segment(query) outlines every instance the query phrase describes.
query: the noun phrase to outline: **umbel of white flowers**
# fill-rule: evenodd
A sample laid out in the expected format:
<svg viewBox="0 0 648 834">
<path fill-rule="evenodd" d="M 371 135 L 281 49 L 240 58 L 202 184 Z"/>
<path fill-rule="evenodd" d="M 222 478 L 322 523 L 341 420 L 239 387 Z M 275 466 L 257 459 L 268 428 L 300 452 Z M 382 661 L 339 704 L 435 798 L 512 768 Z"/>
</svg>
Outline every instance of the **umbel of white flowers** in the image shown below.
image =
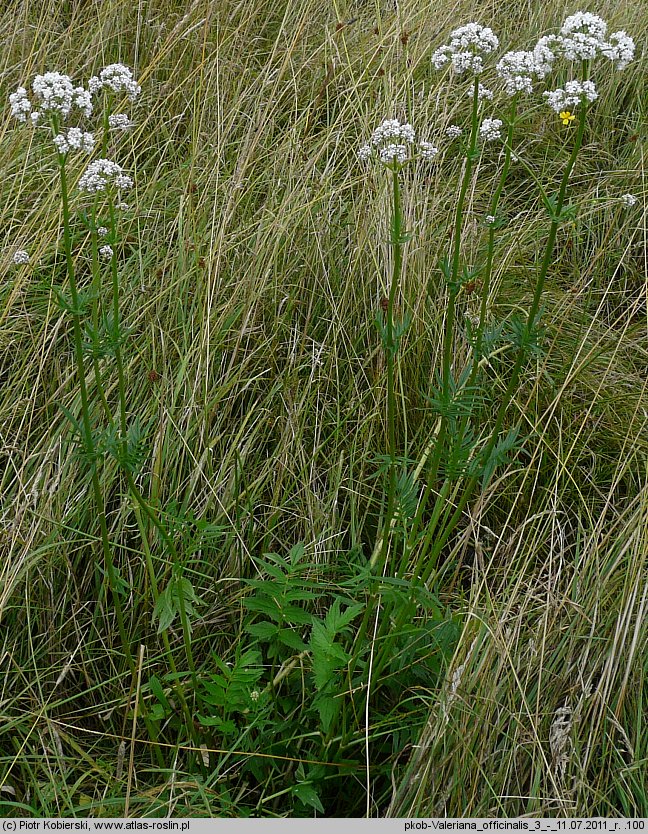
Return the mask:
<svg viewBox="0 0 648 834">
<path fill-rule="evenodd" d="M 492 29 L 474 22 L 471 22 L 453 31 L 450 36 L 450 42 L 436 50 L 432 56 L 432 64 L 436 69 L 440 69 L 449 63 L 457 74 L 468 72 L 474 75 L 480 74 L 483 70 L 483 55 L 493 52 L 499 45 L 499 41 Z"/>
<path fill-rule="evenodd" d="M 139 84 L 135 82 L 131 69 L 120 63 L 115 63 L 107 66 L 96 76 L 91 77 L 89 81 L 89 87 L 92 94 L 98 93 L 101 89 L 110 90 L 116 93 L 125 92 L 130 100 L 133 101 L 141 94 L 141 88 Z"/>
<path fill-rule="evenodd" d="M 543 36 L 531 51 L 511 51 L 502 56 L 496 66 L 497 73 L 504 83 L 505 93 L 510 96 L 520 92 L 531 93 L 534 81 L 544 79 L 552 70 L 555 62 L 559 57 L 572 62 L 592 59 L 603 56 L 613 61 L 617 69 L 622 70 L 633 60 L 635 49 L 634 40 L 623 30 L 607 34 L 607 24 L 600 16 L 587 12 L 576 12 L 565 19 L 558 35 Z M 431 62 L 439 70 L 449 64 L 457 74 L 469 73 L 475 76 L 481 74 L 484 68 L 484 57 L 498 48 L 498 39 L 493 30 L 473 21 L 451 32 L 449 43 L 437 49 L 432 55 Z M 479 94 L 481 99 L 487 96 Z"/>
<path fill-rule="evenodd" d="M 396 119 L 386 119 L 373 132 L 370 142 L 365 143 L 358 149 L 358 158 L 363 161 L 370 159 L 375 153 L 383 164 L 403 163 L 418 152 L 423 159 L 430 160 L 437 156 L 438 150 L 433 144 L 425 141 L 419 142 L 413 154 L 410 146 L 416 146 L 415 132 L 411 124 L 407 123 L 402 124 Z"/>
<path fill-rule="evenodd" d="M 83 115 L 88 116 L 92 113 L 91 93 L 80 86 L 75 86 L 69 76 L 54 72 L 48 72 L 43 75 L 36 75 L 32 83 L 32 88 L 34 103 L 29 99 L 27 91 L 24 87 L 20 87 L 9 96 L 12 116 L 24 123 L 29 117 L 34 124 L 38 123 L 45 114 L 56 114 L 60 119 L 65 120 L 76 110 L 80 110 Z"/>
<path fill-rule="evenodd" d="M 79 179 L 78 187 L 83 192 L 94 194 L 113 188 L 121 191 L 129 189 L 134 185 L 132 179 L 123 173 L 121 166 L 109 159 L 98 159 L 89 164 L 86 170 Z"/>
</svg>

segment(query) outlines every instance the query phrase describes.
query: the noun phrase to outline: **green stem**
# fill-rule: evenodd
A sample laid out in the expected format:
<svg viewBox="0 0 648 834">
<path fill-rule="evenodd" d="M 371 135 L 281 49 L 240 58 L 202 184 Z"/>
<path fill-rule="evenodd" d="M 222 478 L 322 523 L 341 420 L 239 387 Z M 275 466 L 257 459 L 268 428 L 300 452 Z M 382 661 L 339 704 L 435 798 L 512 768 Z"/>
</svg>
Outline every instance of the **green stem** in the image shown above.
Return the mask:
<svg viewBox="0 0 648 834">
<path fill-rule="evenodd" d="M 560 223 L 569 179 L 582 144 L 588 105 L 584 105 L 573 149 L 562 177 L 543 257 L 537 279 L 534 294 L 527 318 L 525 329 L 525 337 L 529 336 L 535 324 L 544 285 L 552 259 L 558 227 Z M 454 513 L 435 542 L 431 555 L 427 559 L 427 552 L 437 525 L 430 525 L 417 560 L 418 571 L 425 562 L 425 569 L 422 574 L 422 582 L 427 580 L 435 568 L 438 556 L 459 521 L 467 503 L 471 498 L 480 475 L 475 474 L 468 481 Z M 483 453 L 484 460 L 488 460 L 497 442 L 509 404 L 518 385 L 519 377 L 526 354 L 524 342 L 518 350 L 515 363 L 504 395 L 500 404 L 492 433 Z"/>
<path fill-rule="evenodd" d="M 451 359 L 454 336 L 455 303 L 458 290 L 464 205 L 477 152 L 479 117 L 479 78 L 475 77 L 473 86 L 470 139 L 455 213 L 453 237 L 453 246 L 449 286 L 449 300 L 444 332 L 442 380 L 443 399 L 447 400 L 449 394 L 451 367 Z M 441 424 L 428 470 L 426 485 L 418 507 L 404 551 L 403 558 L 399 567 L 398 575 L 402 577 L 407 569 L 410 555 L 414 546 L 427 504 L 435 483 L 443 452 L 448 426 L 448 417 L 444 414 L 441 418 Z"/>
<path fill-rule="evenodd" d="M 376 575 L 382 575 L 387 563 L 389 546 L 393 524 L 396 490 L 396 440 L 395 435 L 396 401 L 394 387 L 394 371 L 396 348 L 396 340 L 394 336 L 394 304 L 402 270 L 403 227 L 402 204 L 399 175 L 402 166 L 395 160 L 390 167 L 392 176 L 392 209 L 390 243 L 392 250 L 392 273 L 386 313 L 387 412 L 387 418 L 389 470 L 389 482 L 386 513 L 383 520 L 381 536 L 376 542 L 370 564 Z M 357 652 L 362 648 L 369 623 L 376 604 L 377 596 L 373 588 L 369 595 L 362 620 L 354 642 Z M 351 681 L 357 664 L 358 654 L 354 653 L 347 670 L 348 681 Z"/>
<path fill-rule="evenodd" d="M 428 525 L 413 571 L 413 583 L 425 585 L 436 568 L 439 555 L 461 519 L 465 506 L 471 498 L 480 476 L 475 473 L 467 482 L 452 514 L 450 508 L 446 507 L 451 485 L 449 479 L 445 481 L 436 502 L 432 519 Z M 562 177 L 554 209 L 544 254 L 537 277 L 535 289 L 525 328 L 525 335 L 527 339 L 534 328 L 545 282 L 552 259 L 558 227 L 560 223 L 569 179 L 582 144 L 588 105 L 584 105 L 573 149 Z M 526 354 L 524 338 L 523 342 L 518 350 L 511 377 L 499 407 L 494 427 L 483 453 L 484 460 L 488 460 L 497 442 L 508 408 L 518 384 L 520 374 Z M 375 676 L 377 680 L 388 661 L 390 649 L 387 640 L 375 662 Z M 398 634 L 404 624 L 404 616 L 400 614 L 393 625 L 391 634 Z M 437 536 L 437 526 L 443 514 L 443 522 Z M 428 554 L 433 537 L 435 543 Z"/>
<path fill-rule="evenodd" d="M 69 199 L 65 162 L 65 154 L 57 153 L 58 160 L 62 201 L 64 249 L 73 310 L 72 314 L 75 356 L 80 389 L 85 450 L 91 466 L 92 486 L 100 524 L 102 545 L 108 580 L 113 599 L 118 627 L 123 649 L 132 674 L 136 669 L 126 632 L 120 598 L 118 594 L 112 551 L 108 534 L 104 502 L 97 470 L 96 451 L 92 431 L 85 373 L 79 307 L 79 297 L 76 282 L 71 241 Z"/>
<path fill-rule="evenodd" d="M 97 231 L 97 199 L 93 200 L 91 237 L 93 286 L 92 295 L 92 331 L 93 353 L 93 364 L 96 389 L 108 421 L 112 424 L 112 415 L 105 395 L 99 361 L 99 313 L 101 289 L 101 269 L 99 261 Z"/>
<path fill-rule="evenodd" d="M 490 292 L 494 254 L 495 229 L 492 224 L 489 228 L 487 248 L 487 257 L 481 290 L 482 296 L 481 301 L 479 322 L 475 342 L 475 348 L 473 356 L 473 364 L 468 385 L 472 385 L 475 381 L 479 365 L 485 325 L 488 299 Z M 496 217 L 502 192 L 507 179 L 510 167 L 513 137 L 516 121 L 518 94 L 512 97 L 505 149 L 505 155 L 504 162 L 497 187 L 490 204 L 489 215 Z M 465 419 L 462 428 L 462 435 L 465 428 Z"/>
<path fill-rule="evenodd" d="M 122 459 L 129 490 L 148 518 L 160 532 L 167 546 L 174 565 L 174 570 L 179 577 L 182 573 L 182 567 L 172 538 L 167 532 L 154 511 L 147 504 L 126 464 L 127 456 L 127 413 L 126 386 L 122 352 L 120 342 L 120 324 L 119 279 L 116 250 L 112 249 L 111 264 L 113 310 L 113 330 L 116 335 L 115 358 L 117 368 L 120 411 L 120 426 Z M 179 594 L 179 611 L 187 660 L 195 689 L 197 685 L 197 675 L 191 645 L 191 634 L 183 596 Z M 116 242 L 116 218 L 114 201 L 111 197 L 109 204 L 109 211 L 111 234 L 111 241 Z"/>
<path fill-rule="evenodd" d="M 387 306 L 386 338 L 387 344 L 386 356 L 387 372 L 387 419 L 389 470 L 389 487 L 386 516 L 383 523 L 378 572 L 386 564 L 393 518 L 396 492 L 396 441 L 395 437 L 396 403 L 394 380 L 395 372 L 395 356 L 397 347 L 394 332 L 394 304 L 402 269 L 403 224 L 402 219 L 402 207 L 399 176 L 400 166 L 395 162 L 392 171 L 392 201 L 391 244 L 393 256 L 392 275 Z M 376 566 L 377 551 L 372 558 L 372 566 Z"/>
</svg>

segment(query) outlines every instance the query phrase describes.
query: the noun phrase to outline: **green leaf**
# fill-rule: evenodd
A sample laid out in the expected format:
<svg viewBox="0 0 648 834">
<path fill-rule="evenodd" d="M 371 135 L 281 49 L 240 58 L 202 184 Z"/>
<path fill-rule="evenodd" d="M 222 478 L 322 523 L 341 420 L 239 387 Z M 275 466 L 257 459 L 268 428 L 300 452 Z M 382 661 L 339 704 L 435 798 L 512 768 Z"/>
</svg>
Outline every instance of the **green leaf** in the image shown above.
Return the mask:
<svg viewBox="0 0 648 834">
<path fill-rule="evenodd" d="M 243 605 L 249 610 L 265 614 L 271 618 L 278 621 L 281 617 L 281 609 L 274 600 L 267 597 L 256 596 L 248 599 L 243 600 Z"/>
<path fill-rule="evenodd" d="M 319 714 L 322 732 L 327 733 L 340 710 L 341 700 L 329 695 L 318 695 L 314 701 L 314 705 L 317 709 Z"/>
<path fill-rule="evenodd" d="M 159 634 L 169 628 L 177 615 L 176 603 L 173 594 L 173 581 L 171 581 L 159 596 L 154 609 L 153 616 L 159 620 L 157 632 Z"/>
<path fill-rule="evenodd" d="M 279 630 L 278 626 L 272 623 L 258 623 L 247 625 L 246 629 L 249 634 L 262 640 L 269 640 L 273 638 L 278 634 Z"/>
<path fill-rule="evenodd" d="M 282 608 L 282 613 L 285 620 L 290 623 L 295 624 L 311 624 L 313 620 L 313 615 L 303 609 L 293 605 L 287 605 Z"/>
<path fill-rule="evenodd" d="M 305 553 L 305 546 L 301 541 L 292 547 L 288 554 L 290 563 L 292 566 L 296 565 L 300 562 L 303 557 Z"/>
<path fill-rule="evenodd" d="M 278 634 L 278 638 L 285 646 L 299 651 L 303 651 L 307 650 L 307 647 L 297 632 L 290 629 L 281 629 Z"/>
<path fill-rule="evenodd" d="M 293 788 L 293 792 L 302 803 L 313 808 L 324 815 L 324 809 L 315 788 L 310 783 L 302 783 L 297 785 Z"/>
<path fill-rule="evenodd" d="M 59 403 L 59 407 L 71 425 L 74 433 L 80 438 L 83 438 L 84 432 L 80 423 L 79 422 L 66 407 Z"/>
<path fill-rule="evenodd" d="M 149 686 L 153 695 L 154 695 L 167 712 L 173 712 L 159 680 L 156 676 L 152 676 L 149 681 Z"/>
</svg>

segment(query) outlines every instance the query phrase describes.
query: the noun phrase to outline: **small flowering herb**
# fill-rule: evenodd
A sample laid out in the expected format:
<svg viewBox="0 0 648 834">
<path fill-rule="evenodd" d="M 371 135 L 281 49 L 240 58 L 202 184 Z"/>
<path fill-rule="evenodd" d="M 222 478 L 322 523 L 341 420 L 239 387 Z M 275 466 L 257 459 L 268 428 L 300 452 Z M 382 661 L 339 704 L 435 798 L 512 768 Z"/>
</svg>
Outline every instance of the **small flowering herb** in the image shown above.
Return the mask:
<svg viewBox="0 0 648 834">
<path fill-rule="evenodd" d="M 450 36 L 450 43 L 436 50 L 432 56 L 432 64 L 437 69 L 441 69 L 449 63 L 457 74 L 469 73 L 473 75 L 479 75 L 483 70 L 483 60 L 482 55 L 491 53 L 498 47 L 499 41 L 493 30 L 477 23 L 472 22 L 453 31 Z"/>
<path fill-rule="evenodd" d="M 455 124 L 452 124 L 446 129 L 445 133 L 447 137 L 451 139 L 455 139 L 462 135 L 463 131 L 461 127 Z"/>
<path fill-rule="evenodd" d="M 549 35 L 540 38 L 533 50 L 535 69 L 538 78 L 543 78 L 551 72 L 558 53 L 558 47 L 560 40 L 557 36 Z"/>
<path fill-rule="evenodd" d="M 422 158 L 429 161 L 433 159 L 438 153 L 438 148 L 429 142 L 420 142 L 419 145 L 420 153 Z"/>
<path fill-rule="evenodd" d="M 105 260 L 110 260 L 113 255 L 113 250 L 111 246 L 107 244 L 99 248 L 99 255 Z"/>
<path fill-rule="evenodd" d="M 82 151 L 86 153 L 91 153 L 94 147 L 95 141 L 93 133 L 87 132 L 83 132 L 80 128 L 74 127 L 68 129 L 65 133 L 57 134 L 53 139 L 55 145 L 60 154 L 66 154 L 72 150 Z"/>
<path fill-rule="evenodd" d="M 478 101 L 493 100 L 494 94 L 492 90 L 483 85 L 484 84 L 479 83 L 478 87 L 478 91 L 477 95 Z M 472 99 L 473 92 L 471 88 L 467 92 L 467 96 Z"/>
<path fill-rule="evenodd" d="M 575 115 L 568 111 L 560 111 L 559 117 L 562 122 L 563 126 L 569 126 L 571 122 L 575 121 Z"/>
<path fill-rule="evenodd" d="M 26 250 L 17 250 L 13 256 L 13 262 L 17 265 L 21 265 L 28 264 L 30 260 L 30 256 Z"/>
<path fill-rule="evenodd" d="M 109 115 L 108 122 L 111 129 L 123 131 L 128 131 L 133 127 L 133 123 L 130 119 L 127 114 L 121 113 Z"/>
<path fill-rule="evenodd" d="M 365 161 L 369 159 L 373 153 L 373 148 L 369 143 L 365 143 L 361 145 L 357 152 L 358 159 L 361 161 Z"/>
<path fill-rule="evenodd" d="M 101 226 L 97 228 L 97 234 L 101 237 L 106 237 L 109 233 L 109 231 L 107 227 Z"/>
<path fill-rule="evenodd" d="M 606 44 L 602 45 L 601 50 L 602 54 L 615 62 L 615 68 L 618 70 L 624 70 L 634 58 L 635 46 L 633 39 L 624 31 L 619 31 L 611 34 Z"/>
<path fill-rule="evenodd" d="M 501 139 L 502 120 L 490 118 L 487 118 L 482 121 L 479 131 L 480 136 L 484 141 L 489 142 Z"/>
<path fill-rule="evenodd" d="M 86 117 L 92 113 L 91 93 L 80 86 L 75 86 L 69 76 L 54 72 L 49 72 L 42 75 L 36 75 L 32 83 L 32 90 L 38 109 L 34 108 L 24 87 L 20 87 L 9 97 L 12 115 L 20 121 L 26 122 L 28 114 L 35 125 L 42 119 L 44 114 L 56 115 L 59 119 L 66 120 L 76 108 Z"/>
<path fill-rule="evenodd" d="M 621 203 L 627 208 L 631 208 L 638 202 L 638 198 L 634 195 L 630 193 L 626 193 L 620 197 Z"/>
<path fill-rule="evenodd" d="M 504 83 L 506 95 L 511 96 L 523 92 L 530 94 L 533 92 L 533 84 L 535 79 L 543 78 L 546 73 L 546 65 L 537 60 L 535 53 L 530 51 L 513 51 L 505 54 L 498 62 L 496 68 L 497 73 Z"/>
<path fill-rule="evenodd" d="M 19 121 L 26 122 L 27 117 L 32 109 L 32 105 L 28 98 L 26 89 L 23 87 L 19 87 L 14 93 L 10 94 L 9 99 L 11 110 L 11 115 Z"/>
<path fill-rule="evenodd" d="M 124 91 L 132 102 L 141 94 L 141 88 L 139 84 L 135 82 L 131 69 L 120 63 L 109 65 L 102 69 L 98 76 L 91 77 L 89 81 L 89 87 L 92 94 L 97 93 L 103 89 L 118 93 Z"/>
<path fill-rule="evenodd" d="M 408 152 L 407 145 L 390 143 L 379 150 L 379 156 L 381 161 L 388 164 L 395 162 L 403 163 L 407 158 Z"/>
<path fill-rule="evenodd" d="M 119 190 L 126 190 L 131 188 L 133 184 L 132 179 L 123 173 L 121 166 L 111 160 L 103 159 L 98 159 L 91 163 L 79 180 L 78 186 L 81 191 L 91 194 L 95 194 L 99 192 L 105 191 L 112 186 Z"/>
<path fill-rule="evenodd" d="M 414 159 L 417 154 L 412 152 L 412 147 L 416 141 L 415 131 L 410 123 L 401 123 L 395 119 L 388 119 L 376 128 L 373 133 L 370 141 L 361 145 L 356 153 L 360 161 L 365 161 L 376 155 L 381 162 L 390 167 L 395 166 L 399 167 L 408 161 Z M 433 143 L 422 141 L 415 146 L 419 157 L 427 161 L 434 159 L 438 153 L 438 149 Z"/>
<path fill-rule="evenodd" d="M 548 91 L 543 94 L 551 108 L 557 113 L 570 110 L 570 108 L 574 108 L 583 103 L 591 103 L 598 98 L 598 93 L 593 82 L 589 80 L 583 81 L 574 80 L 566 82 L 564 89 L 560 88 L 553 91 Z"/>
</svg>

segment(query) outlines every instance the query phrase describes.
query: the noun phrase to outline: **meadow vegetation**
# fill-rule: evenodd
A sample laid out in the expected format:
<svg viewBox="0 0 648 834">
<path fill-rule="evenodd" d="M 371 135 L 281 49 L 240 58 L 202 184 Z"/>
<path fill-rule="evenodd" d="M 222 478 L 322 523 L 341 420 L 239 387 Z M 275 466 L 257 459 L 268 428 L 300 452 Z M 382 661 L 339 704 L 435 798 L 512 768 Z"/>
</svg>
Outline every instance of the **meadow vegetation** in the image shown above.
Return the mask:
<svg viewBox="0 0 648 834">
<path fill-rule="evenodd" d="M 647 638 L 648 578 L 648 340 L 645 187 L 647 7 L 639 0 L 594 0 L 586 11 L 605 18 L 609 33 L 625 30 L 638 46 L 632 62 L 616 46 L 526 69 L 520 57 L 498 73 L 495 64 L 508 50 L 531 50 L 579 10 L 555 1 L 311 0 L 7 0 L 0 12 L 2 51 L 0 325 L 0 814 L 7 816 L 648 816 Z M 43 105 L 32 79 L 49 71 L 65 74 L 89 93 L 70 92 L 74 118 Z M 450 34 L 473 20 L 485 27 L 462 31 L 472 58 L 465 67 Z"/>
</svg>

